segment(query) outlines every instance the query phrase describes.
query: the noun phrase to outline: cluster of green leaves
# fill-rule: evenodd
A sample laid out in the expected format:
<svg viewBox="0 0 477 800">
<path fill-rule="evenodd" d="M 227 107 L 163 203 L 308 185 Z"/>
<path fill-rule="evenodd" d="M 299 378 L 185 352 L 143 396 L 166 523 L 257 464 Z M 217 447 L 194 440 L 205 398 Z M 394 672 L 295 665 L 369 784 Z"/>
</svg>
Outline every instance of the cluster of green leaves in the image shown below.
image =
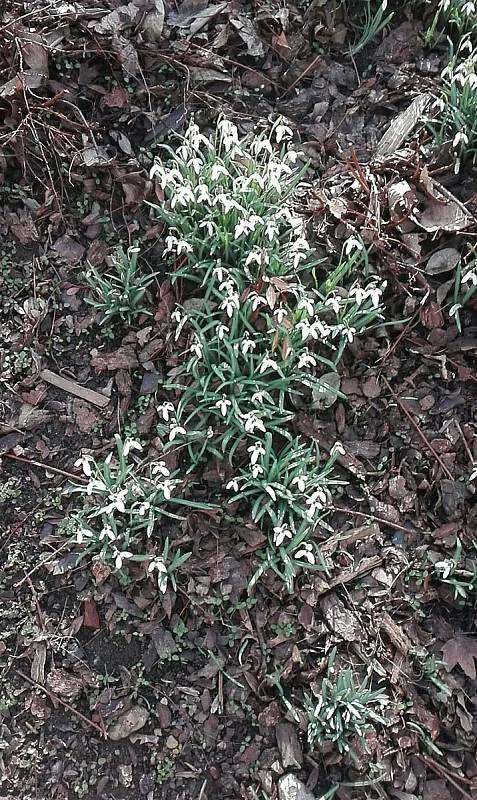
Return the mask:
<svg viewBox="0 0 477 800">
<path fill-rule="evenodd" d="M 270 545 L 263 562 L 277 570 L 291 588 L 296 566 L 318 564 L 312 533 L 325 512 L 323 498 L 333 482 L 331 472 L 337 453 L 322 461 L 318 450 L 293 437 L 290 429 L 297 404 L 308 405 L 313 395 L 329 389 L 325 375 L 334 370 L 347 344 L 379 317 L 383 286 L 371 277 L 362 286 L 360 273 L 367 264 L 367 254 L 361 242 L 349 239 L 338 266 L 320 268 L 308 239 L 305 219 L 294 210 L 304 173 L 298 153 L 290 146 L 291 130 L 279 120 L 269 132 L 240 139 L 235 125 L 221 118 L 215 134 L 206 137 L 192 122 L 178 148 L 164 147 L 164 159 L 158 160 L 151 173 L 159 181 L 166 202 L 153 206 L 153 213 L 169 225 L 165 251 L 173 263 L 172 280 L 181 280 L 190 296 L 183 307 L 177 306 L 173 313 L 175 341 L 184 348 L 183 357 L 164 385 L 168 399 L 158 408 L 162 421 L 158 428 L 168 447 L 186 446 L 191 470 L 205 457 L 227 458 L 235 472 L 226 488 L 234 492 L 229 502 L 244 501 L 254 520 L 268 532 Z M 298 475 L 298 460 L 307 467 Z"/>
<path fill-rule="evenodd" d="M 383 687 L 373 690 L 369 688 L 369 679 L 365 678 L 360 684 L 356 682 L 352 669 L 340 670 L 335 676 L 333 669 L 336 653 L 336 647 L 330 655 L 326 677 L 322 681 L 320 693 L 317 699 L 305 694 L 304 708 L 308 721 L 307 734 L 308 744 L 311 750 L 328 742 L 335 743 L 340 753 L 350 753 L 352 758 L 354 754 L 350 742 L 351 738 L 358 739 L 365 747 L 365 733 L 375 723 L 386 725 L 387 721 L 381 712 L 390 702 Z"/>
<path fill-rule="evenodd" d="M 143 274 L 138 264 L 138 256 L 140 251 L 138 247 L 131 247 L 126 251 L 119 247 L 113 257 L 111 270 L 106 273 L 101 273 L 90 264 L 85 276 L 86 282 L 92 292 L 92 297 L 86 297 L 86 301 L 101 313 L 101 323 L 106 323 L 118 318 L 130 325 L 139 314 L 151 314 L 144 304 L 144 294 L 154 279 L 154 274 Z"/>
</svg>

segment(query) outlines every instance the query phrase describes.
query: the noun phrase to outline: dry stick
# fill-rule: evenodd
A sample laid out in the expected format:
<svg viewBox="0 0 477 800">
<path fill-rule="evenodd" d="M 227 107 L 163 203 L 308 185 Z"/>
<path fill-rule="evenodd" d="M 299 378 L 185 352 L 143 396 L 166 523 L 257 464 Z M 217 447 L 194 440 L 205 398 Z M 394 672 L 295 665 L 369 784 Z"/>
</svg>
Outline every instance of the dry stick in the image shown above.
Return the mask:
<svg viewBox="0 0 477 800">
<path fill-rule="evenodd" d="M 86 483 L 87 479 L 81 475 L 68 472 L 44 463 L 14 455 L 10 453 L 5 453 L 2 457 L 11 459 L 44 469 L 46 471 L 50 471 L 59 474 L 76 481 L 82 481 Z"/>
<path fill-rule="evenodd" d="M 450 480 L 454 480 L 454 477 L 428 440 L 411 414 L 406 408 L 402 402 L 394 392 L 391 387 L 388 381 L 383 376 L 383 380 L 392 396 L 402 411 L 411 423 L 421 439 L 426 446 L 436 459 L 446 475 Z"/>
<path fill-rule="evenodd" d="M 326 507 L 332 511 L 339 512 L 353 516 L 355 515 L 392 528 L 409 534 L 415 532 L 414 529 L 406 527 L 397 523 L 392 522 L 384 518 L 379 517 L 371 513 L 362 512 L 345 507 L 337 506 L 331 504 Z"/>
<path fill-rule="evenodd" d="M 312 70 L 315 65 L 319 60 L 323 60 L 321 55 L 317 55 L 313 60 L 302 72 L 297 78 L 280 96 L 280 100 L 293 90 L 298 83 Z"/>
<path fill-rule="evenodd" d="M 426 754 L 417 754 L 419 759 L 429 766 L 432 770 L 451 783 L 461 794 L 466 800 L 473 800 L 473 798 L 463 789 L 446 769 L 436 761 Z"/>
<path fill-rule="evenodd" d="M 17 673 L 25 680 L 46 694 L 53 702 L 57 702 L 78 717 L 85 723 L 96 730 L 103 738 L 107 738 L 106 730 L 98 725 L 69 704 L 62 700 L 56 694 L 28 676 L 22 670 L 16 670 Z"/>
</svg>

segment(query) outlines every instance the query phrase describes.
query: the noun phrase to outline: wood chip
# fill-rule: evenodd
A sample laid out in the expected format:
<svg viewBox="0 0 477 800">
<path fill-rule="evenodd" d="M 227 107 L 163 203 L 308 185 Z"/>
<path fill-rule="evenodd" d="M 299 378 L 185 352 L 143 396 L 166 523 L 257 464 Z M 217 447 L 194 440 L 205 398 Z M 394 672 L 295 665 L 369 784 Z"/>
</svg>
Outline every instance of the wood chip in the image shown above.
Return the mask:
<svg viewBox="0 0 477 800">
<path fill-rule="evenodd" d="M 92 404 L 102 408 L 106 407 L 110 401 L 107 397 L 95 391 L 83 386 L 72 380 L 63 377 L 47 369 L 40 372 L 40 376 L 42 380 L 61 389 L 66 392 L 82 399 Z"/>
<path fill-rule="evenodd" d="M 375 155 L 376 158 L 382 158 L 393 154 L 403 143 L 420 120 L 431 99 L 431 93 L 425 93 L 417 96 L 410 105 L 393 120 L 378 144 Z"/>
</svg>

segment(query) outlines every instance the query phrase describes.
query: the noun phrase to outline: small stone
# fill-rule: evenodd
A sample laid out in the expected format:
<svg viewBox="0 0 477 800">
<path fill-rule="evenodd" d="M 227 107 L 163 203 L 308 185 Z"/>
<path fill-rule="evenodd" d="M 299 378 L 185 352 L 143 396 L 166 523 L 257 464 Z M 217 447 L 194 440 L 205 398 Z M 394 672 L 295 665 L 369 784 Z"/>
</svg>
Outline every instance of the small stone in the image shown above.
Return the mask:
<svg viewBox="0 0 477 800">
<path fill-rule="evenodd" d="M 173 736 L 169 735 L 166 740 L 166 747 L 171 750 L 177 749 L 179 747 L 179 743 L 177 739 Z"/>
<path fill-rule="evenodd" d="M 287 773 L 278 781 L 278 792 L 279 800 L 315 800 L 315 797 L 297 777 L 291 773 Z"/>
<path fill-rule="evenodd" d="M 119 783 L 123 786 L 127 788 L 131 786 L 132 782 L 132 765 L 128 764 L 129 765 L 120 765 L 118 768 L 118 777 Z"/>
<path fill-rule="evenodd" d="M 149 713 L 143 706 L 133 706 L 123 713 L 114 723 L 109 730 L 108 735 L 111 740 L 118 741 L 126 738 L 131 734 L 141 729 L 145 725 L 149 718 Z"/>
</svg>

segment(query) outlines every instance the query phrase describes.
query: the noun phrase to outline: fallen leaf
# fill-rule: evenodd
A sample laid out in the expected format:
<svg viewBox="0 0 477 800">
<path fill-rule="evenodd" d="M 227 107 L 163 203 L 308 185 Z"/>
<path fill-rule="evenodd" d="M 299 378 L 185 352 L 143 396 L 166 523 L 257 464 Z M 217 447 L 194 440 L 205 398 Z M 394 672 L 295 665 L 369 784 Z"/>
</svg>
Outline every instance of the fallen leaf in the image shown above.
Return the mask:
<svg viewBox="0 0 477 800">
<path fill-rule="evenodd" d="M 67 262 L 72 265 L 78 264 L 83 258 L 85 251 L 85 247 L 67 234 L 66 234 L 57 239 L 52 249 L 61 256 Z"/>
<path fill-rule="evenodd" d="M 447 671 L 450 672 L 458 665 L 469 678 L 476 679 L 476 670 L 474 660 L 477 659 L 477 640 L 462 636 L 457 636 L 448 640 L 442 648 L 443 657 Z"/>
<path fill-rule="evenodd" d="M 143 728 L 149 718 L 149 712 L 143 706 L 133 706 L 118 717 L 118 718 L 108 730 L 108 737 L 115 742 L 126 738 L 131 734 Z"/>
<path fill-rule="evenodd" d="M 100 620 L 95 601 L 93 599 L 89 599 L 84 602 L 83 627 L 98 630 L 101 626 Z"/>
<path fill-rule="evenodd" d="M 448 247 L 433 253 L 427 262 L 425 269 L 426 274 L 433 275 L 444 273 L 453 269 L 459 264 L 461 257 L 460 253 L 456 248 Z"/>
</svg>

